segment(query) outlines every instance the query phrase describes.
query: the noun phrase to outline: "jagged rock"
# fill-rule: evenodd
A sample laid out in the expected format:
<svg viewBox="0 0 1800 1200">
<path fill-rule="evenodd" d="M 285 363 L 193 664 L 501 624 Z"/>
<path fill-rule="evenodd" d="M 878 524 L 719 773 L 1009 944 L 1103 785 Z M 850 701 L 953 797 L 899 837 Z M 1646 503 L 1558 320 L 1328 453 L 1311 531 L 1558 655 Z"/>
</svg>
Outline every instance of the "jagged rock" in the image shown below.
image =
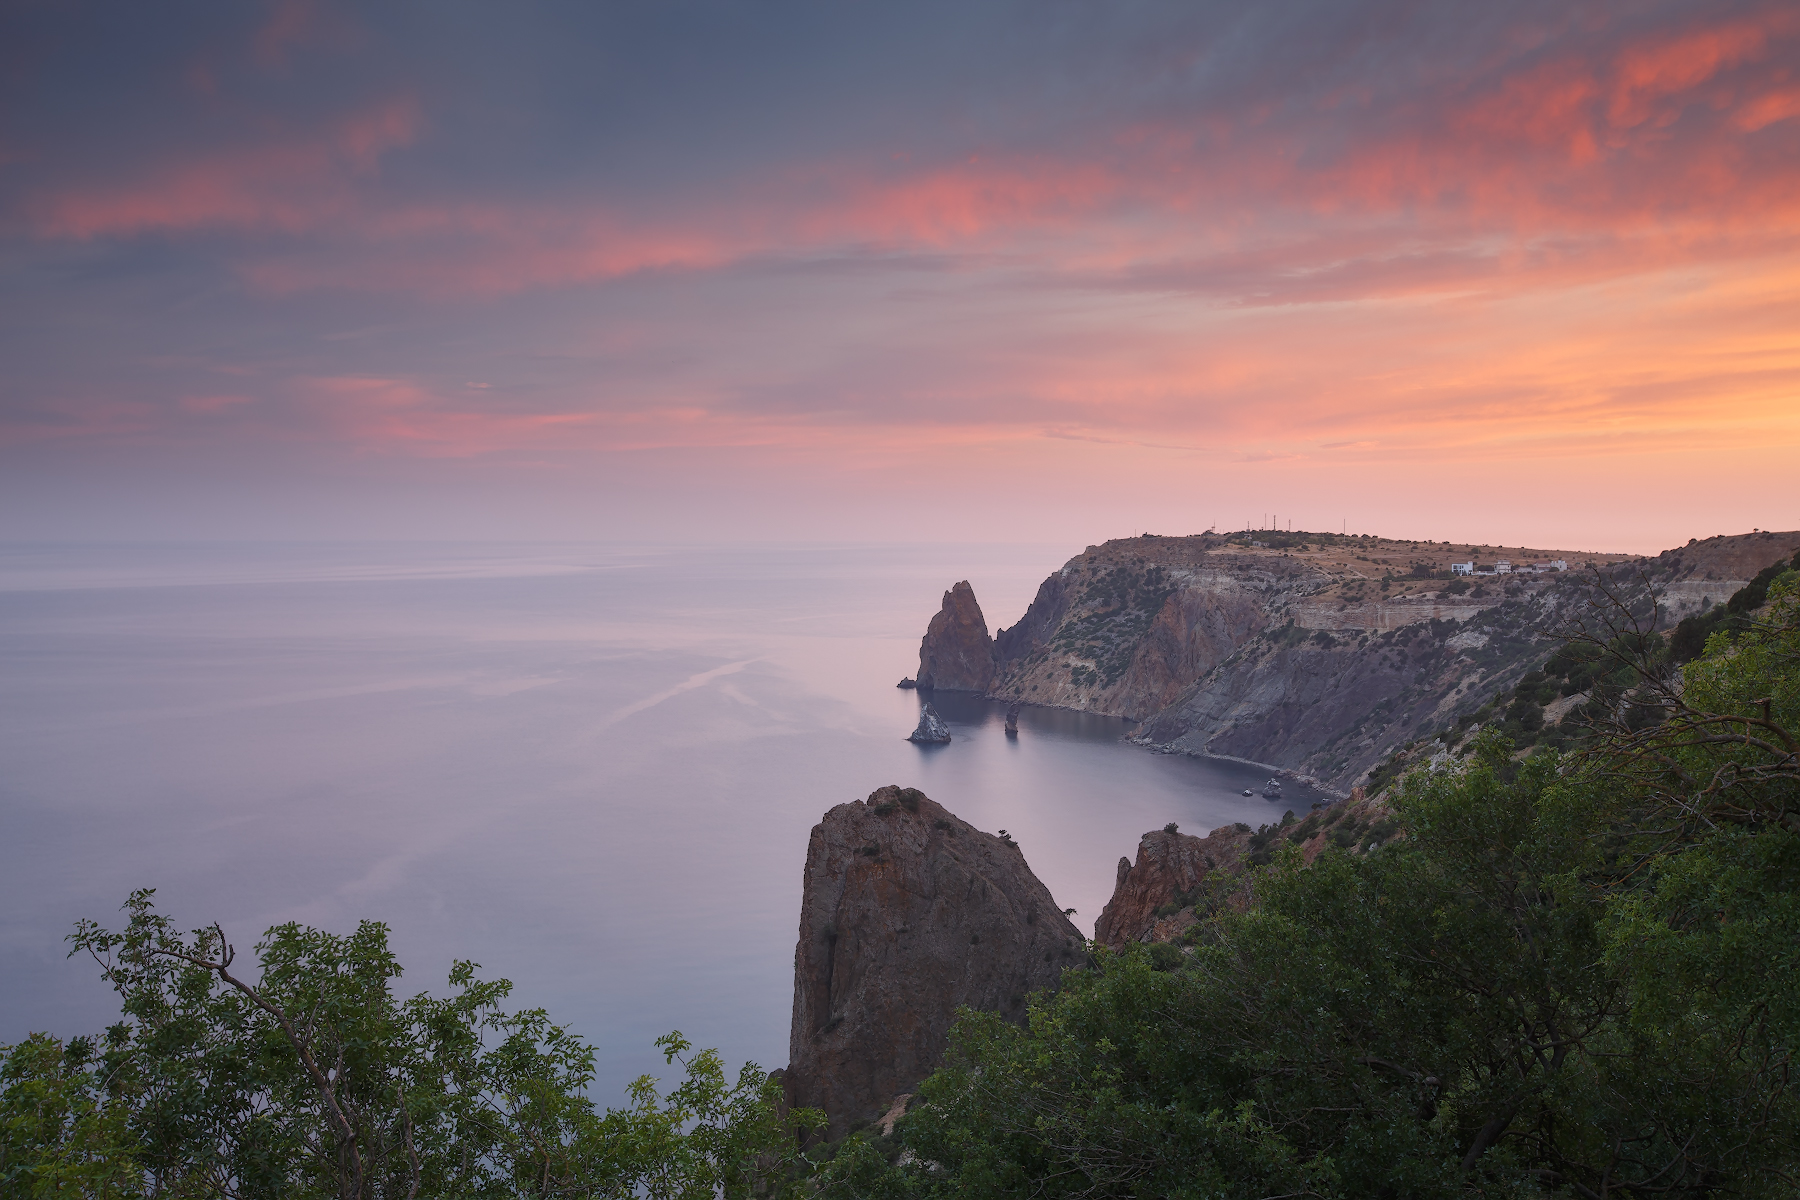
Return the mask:
<svg viewBox="0 0 1800 1200">
<path fill-rule="evenodd" d="M 1404 836 L 1384 795 L 1369 796 L 1358 786 L 1347 799 L 1318 807 L 1301 819 L 1288 812 L 1278 828 L 1254 832 L 1244 824 L 1221 827 L 1202 839 L 1164 829 L 1143 835 L 1136 860 L 1119 859 L 1114 895 L 1096 923 L 1095 940 L 1119 950 L 1132 942 L 1173 941 L 1197 922 L 1194 903 L 1244 911 L 1252 896 L 1240 881 L 1252 864 L 1267 861 L 1284 842 L 1296 846 L 1304 862 L 1311 864 L 1333 844 L 1352 854 L 1367 853 L 1371 839 L 1381 842 Z M 1183 907 L 1164 916 L 1157 910 L 1175 903 Z M 1255 854 L 1259 835 L 1265 838 L 1261 853 Z"/>
<path fill-rule="evenodd" d="M 1211 871 L 1237 871 L 1247 848 L 1250 831 L 1244 825 L 1224 826 L 1203 838 L 1164 829 L 1143 834 L 1135 863 L 1123 857 L 1119 861 L 1114 895 L 1096 922 L 1094 940 L 1117 949 L 1136 941 L 1160 940 L 1158 909 L 1192 895 Z M 1191 914 L 1175 914 L 1187 918 L 1179 924 L 1192 924 Z"/>
<path fill-rule="evenodd" d="M 918 686 L 915 680 L 910 677 L 903 677 L 896 686 L 901 689 L 914 689 Z"/>
<path fill-rule="evenodd" d="M 922 640 L 917 685 L 921 688 L 985 693 L 993 682 L 995 674 L 994 646 L 983 615 L 969 583 L 962 580 L 945 593 L 940 611 L 932 619 Z"/>
<path fill-rule="evenodd" d="M 917 744 L 943 744 L 953 740 L 950 732 L 933 706 L 927 703 L 923 708 L 918 726 L 906 739 Z"/>
<path fill-rule="evenodd" d="M 809 841 L 795 963 L 795 994 L 785 1086 L 790 1104 L 822 1108 L 830 1120 L 829 1138 L 842 1137 L 854 1123 L 874 1120 L 940 1064 L 956 1008 L 962 1004 L 1023 1020 L 1028 994 L 1058 985 L 1063 969 L 1085 962 L 1085 944 L 1011 840 L 978 831 L 916 790 L 888 786 L 861 801 L 834 807 L 813 830 Z"/>
<path fill-rule="evenodd" d="M 1018 720 L 1021 705 L 1015 703 L 1008 708 L 1005 720 L 1005 732 L 1007 736 L 1016 737 L 1018 732 Z"/>
</svg>

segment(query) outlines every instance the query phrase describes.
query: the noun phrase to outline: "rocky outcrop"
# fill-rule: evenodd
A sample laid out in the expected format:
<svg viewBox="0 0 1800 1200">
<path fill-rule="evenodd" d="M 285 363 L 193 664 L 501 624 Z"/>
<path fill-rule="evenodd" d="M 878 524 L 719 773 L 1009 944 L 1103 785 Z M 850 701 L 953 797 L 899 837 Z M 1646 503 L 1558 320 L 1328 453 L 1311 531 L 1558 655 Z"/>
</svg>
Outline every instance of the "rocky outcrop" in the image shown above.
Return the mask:
<svg viewBox="0 0 1800 1200">
<path fill-rule="evenodd" d="M 985 693 L 994 681 L 996 668 L 994 646 L 983 615 L 969 583 L 962 580 L 944 594 L 941 609 L 932 619 L 921 643 L 917 684 L 920 688 Z"/>
<path fill-rule="evenodd" d="M 1136 862 L 1120 858 L 1114 894 L 1095 923 L 1095 941 L 1118 949 L 1137 941 L 1167 940 L 1180 929 L 1159 930 L 1159 924 L 1173 917 L 1187 916 L 1180 926 L 1193 923 L 1191 913 L 1169 912 L 1171 908 L 1189 909 L 1202 898 L 1203 882 L 1216 872 L 1234 873 L 1239 870 L 1251 833 L 1247 826 L 1233 825 L 1215 830 L 1206 838 L 1183 834 L 1171 828 L 1144 833 L 1138 848 Z"/>
<path fill-rule="evenodd" d="M 919 744 L 941 744 L 951 742 L 952 736 L 944 722 L 931 704 L 927 703 L 923 707 L 918 725 L 907 740 Z"/>
<path fill-rule="evenodd" d="M 1367 854 L 1403 834 L 1385 795 L 1366 796 L 1360 786 L 1346 799 L 1316 808 L 1300 819 L 1288 811 L 1281 820 L 1253 830 L 1241 823 L 1216 829 L 1203 839 L 1166 829 L 1144 834 L 1135 860 L 1120 858 L 1114 895 L 1096 923 L 1095 940 L 1116 950 L 1136 942 L 1175 942 L 1206 913 L 1245 909 L 1253 898 L 1245 875 L 1250 867 L 1269 863 L 1285 844 L 1293 845 L 1308 865 L 1333 846 L 1349 854 Z"/>
<path fill-rule="evenodd" d="M 1030 869 L 1015 842 L 977 830 L 915 790 L 888 786 L 864 800 L 835 807 L 813 829 L 808 849 L 795 962 L 795 988 L 789 1062 L 784 1081 L 790 1104 L 823 1109 L 830 1121 L 828 1137 L 841 1137 L 855 1124 L 874 1120 L 940 1064 L 956 1008 L 965 1005 L 1023 1020 L 1029 993 L 1058 986 L 1063 969 L 1085 961 L 1085 941 Z"/>
</svg>

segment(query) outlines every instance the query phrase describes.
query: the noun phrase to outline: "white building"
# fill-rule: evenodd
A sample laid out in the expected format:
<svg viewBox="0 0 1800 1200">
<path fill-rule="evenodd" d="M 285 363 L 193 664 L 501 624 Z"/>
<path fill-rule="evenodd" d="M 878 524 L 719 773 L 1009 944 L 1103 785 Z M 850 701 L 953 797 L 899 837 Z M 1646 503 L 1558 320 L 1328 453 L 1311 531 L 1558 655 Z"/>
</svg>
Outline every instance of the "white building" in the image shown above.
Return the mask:
<svg viewBox="0 0 1800 1200">
<path fill-rule="evenodd" d="M 1565 571 L 1569 568 L 1566 560 L 1551 560 L 1547 565 L 1548 569 L 1559 571 Z"/>
<path fill-rule="evenodd" d="M 1451 563 L 1450 569 L 1453 576 L 1469 576 L 1474 574 L 1474 562 Z"/>
<path fill-rule="evenodd" d="M 1512 570 L 1512 566 L 1509 560 L 1500 560 L 1495 563 L 1494 572 L 1497 575 L 1511 574 Z"/>
</svg>

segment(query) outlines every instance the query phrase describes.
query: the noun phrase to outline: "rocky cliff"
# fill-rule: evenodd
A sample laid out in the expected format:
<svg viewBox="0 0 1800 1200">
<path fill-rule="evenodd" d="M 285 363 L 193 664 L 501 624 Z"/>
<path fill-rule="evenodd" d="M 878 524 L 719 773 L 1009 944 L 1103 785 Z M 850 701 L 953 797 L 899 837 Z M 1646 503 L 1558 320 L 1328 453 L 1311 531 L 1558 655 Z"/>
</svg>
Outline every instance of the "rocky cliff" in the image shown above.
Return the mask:
<svg viewBox="0 0 1800 1200">
<path fill-rule="evenodd" d="M 944 594 L 941 609 L 932 619 L 921 643 L 917 686 L 923 689 L 986 692 L 994 682 L 995 670 L 994 646 L 983 615 L 969 583 L 962 580 Z"/>
<path fill-rule="evenodd" d="M 1180 833 L 1172 828 L 1144 833 L 1138 848 L 1136 861 L 1120 858 L 1115 893 L 1095 923 L 1095 941 L 1118 949 L 1132 942 L 1170 939 L 1180 928 L 1158 931 L 1159 923 L 1184 915 L 1174 910 L 1190 908 L 1203 899 L 1203 883 L 1221 873 L 1235 873 L 1240 867 L 1251 831 L 1247 826 L 1233 825 L 1214 830 L 1206 839 Z M 1193 923 L 1191 915 L 1180 927 Z"/>
<path fill-rule="evenodd" d="M 1256 830 L 1242 824 L 1220 827 L 1202 839 L 1167 828 L 1144 834 L 1135 861 L 1121 857 L 1114 894 L 1096 924 L 1095 940 L 1118 950 L 1134 942 L 1174 942 L 1202 918 L 1228 906 L 1241 910 L 1250 900 L 1244 876 L 1249 867 L 1269 863 L 1284 844 L 1293 844 L 1309 864 L 1331 846 L 1359 855 L 1403 835 L 1383 796 L 1366 797 L 1359 787 L 1347 799 L 1324 805 L 1297 819 L 1292 812 Z"/>
<path fill-rule="evenodd" d="M 786 1084 L 790 1104 L 822 1108 L 830 1119 L 829 1138 L 841 1137 L 856 1123 L 874 1120 L 940 1063 L 956 1007 L 966 1005 L 1023 1020 L 1029 993 L 1057 986 L 1064 968 L 1086 961 L 1084 940 L 1030 869 L 1015 842 L 977 830 L 915 790 L 890 786 L 831 810 L 812 831 L 807 857 L 795 965 L 795 991 Z"/>
<path fill-rule="evenodd" d="M 1550 632 L 1590 610 L 1598 568 L 1610 587 L 1656 591 L 1669 622 L 1730 596 L 1757 569 L 1800 547 L 1800 532 L 1709 538 L 1649 560 L 1616 554 L 1310 534 L 1259 534 L 1127 538 L 1088 548 L 1044 581 L 1023 618 L 991 640 L 989 695 L 1000 700 L 1066 707 L 1138 720 L 1138 740 L 1166 752 L 1230 756 L 1283 767 L 1345 792 L 1393 751 L 1512 688 L 1555 648 Z M 951 628 L 987 630 L 971 591 L 963 603 L 953 589 L 926 637 L 927 646 L 957 646 L 958 680 L 981 678 L 981 639 L 949 633 Z M 1505 560 L 1511 574 L 1448 579 L 1451 562 L 1472 562 L 1485 571 Z"/>
</svg>

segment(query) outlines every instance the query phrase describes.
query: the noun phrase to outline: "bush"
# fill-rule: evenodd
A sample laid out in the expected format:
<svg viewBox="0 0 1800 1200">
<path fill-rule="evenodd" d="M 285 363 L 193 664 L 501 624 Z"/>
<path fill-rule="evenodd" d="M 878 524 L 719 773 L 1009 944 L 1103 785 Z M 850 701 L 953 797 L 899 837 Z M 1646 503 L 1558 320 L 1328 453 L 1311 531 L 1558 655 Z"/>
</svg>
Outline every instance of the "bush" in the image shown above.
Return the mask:
<svg viewBox="0 0 1800 1200">
<path fill-rule="evenodd" d="M 1185 965 L 1186 957 L 1178 948 L 1168 942 L 1151 942 L 1147 949 L 1149 960 L 1154 970 L 1161 971 L 1174 971 Z"/>
</svg>

